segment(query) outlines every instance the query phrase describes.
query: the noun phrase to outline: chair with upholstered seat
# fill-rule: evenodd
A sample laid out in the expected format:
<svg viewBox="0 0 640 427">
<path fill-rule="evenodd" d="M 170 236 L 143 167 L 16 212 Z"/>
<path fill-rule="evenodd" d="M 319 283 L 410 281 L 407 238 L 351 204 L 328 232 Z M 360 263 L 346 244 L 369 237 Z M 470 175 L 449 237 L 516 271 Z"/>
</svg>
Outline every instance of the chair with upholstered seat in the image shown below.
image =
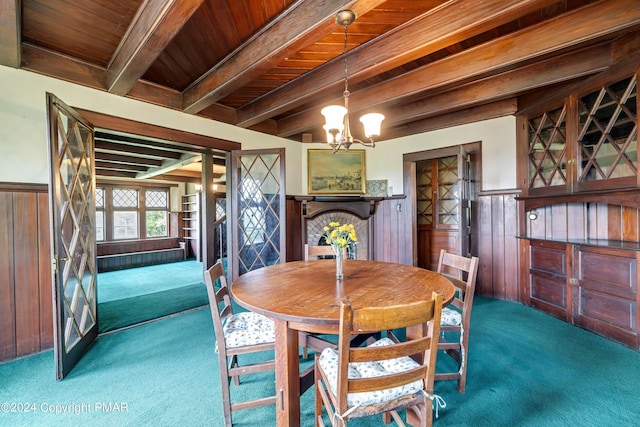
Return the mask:
<svg viewBox="0 0 640 427">
<path fill-rule="evenodd" d="M 238 356 L 246 354 L 274 350 L 275 333 L 273 321 L 259 314 L 251 312 L 245 312 L 233 313 L 231 301 L 222 263 L 219 261 L 205 272 L 204 277 L 210 304 L 216 340 L 216 350 L 218 354 L 224 418 L 224 426 L 232 426 L 232 411 L 240 410 L 260 406 L 275 404 L 276 399 L 275 395 L 263 398 L 235 403 L 231 403 L 230 394 L 230 381 L 232 377 L 236 385 L 240 384 L 239 375 L 271 370 L 275 370 L 275 363 L 273 359 L 256 363 L 239 365 Z"/>
<path fill-rule="evenodd" d="M 439 348 L 456 361 L 457 370 L 453 372 L 436 372 L 435 380 L 457 380 L 459 393 L 465 393 L 467 368 L 470 319 L 474 295 L 479 259 L 475 257 L 468 258 L 441 250 L 437 271 L 450 279 L 456 288 L 456 293 L 454 299 L 449 306 L 444 308 L 441 323 L 441 334 Z M 452 334 L 454 339 L 451 339 Z"/>
<path fill-rule="evenodd" d="M 338 350 L 328 348 L 315 356 L 315 410 L 316 426 L 323 426 L 322 415 L 324 406 L 332 426 L 346 426 L 349 419 L 371 415 L 382 414 L 386 423 L 392 418 L 400 425 L 405 425 L 397 410 L 405 408 L 415 414 L 423 427 L 432 425 L 433 389 L 439 330 L 442 308 L 442 296 L 434 292 L 429 300 L 393 306 L 352 308 L 348 300 L 341 303 Z M 400 341 L 392 334 L 364 347 L 354 346 L 351 336 L 371 332 L 398 329 L 408 327 L 422 328 L 421 337 Z"/>
</svg>

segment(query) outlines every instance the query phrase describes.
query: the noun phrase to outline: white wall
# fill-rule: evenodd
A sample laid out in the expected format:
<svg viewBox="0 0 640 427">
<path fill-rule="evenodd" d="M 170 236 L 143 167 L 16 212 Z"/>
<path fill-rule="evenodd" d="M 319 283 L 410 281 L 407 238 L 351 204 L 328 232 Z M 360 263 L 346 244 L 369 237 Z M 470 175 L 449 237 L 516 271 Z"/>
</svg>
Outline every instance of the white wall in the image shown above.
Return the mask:
<svg viewBox="0 0 640 427">
<path fill-rule="evenodd" d="M 290 195 L 307 194 L 307 150 L 313 148 L 328 148 L 323 144 L 303 144 L 137 101 L 21 70 L 0 66 L 0 182 L 48 183 L 48 171 L 46 125 L 46 92 L 53 93 L 69 105 L 125 118 L 238 142 L 242 144 L 242 149 L 286 147 L 286 193 Z M 366 148 L 366 180 L 386 179 L 394 194 L 403 194 L 402 154 L 480 141 L 482 145 L 483 190 L 511 189 L 516 187 L 515 156 L 515 117 L 504 117 L 377 143 L 376 148 Z"/>
<path fill-rule="evenodd" d="M 287 174 L 286 190 L 288 194 L 300 194 L 301 190 L 299 177 L 302 173 L 299 160 L 302 151 L 301 144 L 285 139 L 256 132 L 149 104 L 21 70 L 0 66 L 0 182 L 47 183 L 49 178 L 47 153 L 46 92 L 51 92 L 71 106 L 156 125 L 172 128 L 242 143 L 242 149 L 286 147 L 285 167 Z"/>
<path fill-rule="evenodd" d="M 482 191 L 505 189 L 512 189 L 516 187 L 516 171 L 515 134 L 516 128 L 514 115 L 474 123 L 381 142 L 376 144 L 376 148 L 364 148 L 366 153 L 366 180 L 379 180 L 388 179 L 388 187 L 393 187 L 393 194 L 403 194 L 403 154 L 411 153 L 480 141 L 482 145 Z M 325 144 L 304 144 L 305 151 L 309 149 L 328 148 Z M 307 156 L 303 152 L 302 165 L 302 170 L 307 171 Z M 352 145 L 351 149 L 363 149 L 357 144 Z M 303 188 L 306 194 L 306 176 L 303 176 L 305 184 Z"/>
</svg>

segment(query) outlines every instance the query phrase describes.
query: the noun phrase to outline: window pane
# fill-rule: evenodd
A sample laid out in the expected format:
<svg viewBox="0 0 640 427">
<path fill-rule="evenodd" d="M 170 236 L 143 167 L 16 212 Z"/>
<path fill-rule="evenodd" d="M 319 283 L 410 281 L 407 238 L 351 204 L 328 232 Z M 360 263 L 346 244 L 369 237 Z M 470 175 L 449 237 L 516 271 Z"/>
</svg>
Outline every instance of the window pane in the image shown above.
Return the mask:
<svg viewBox="0 0 640 427">
<path fill-rule="evenodd" d="M 147 211 L 146 216 L 147 237 L 158 237 L 167 236 L 167 211 Z"/>
<path fill-rule="evenodd" d="M 137 211 L 116 211 L 114 214 L 114 239 L 133 239 L 138 238 L 138 216 Z"/>
<path fill-rule="evenodd" d="M 168 208 L 167 198 L 168 199 L 167 195 L 167 191 L 161 190 L 147 190 L 145 193 L 145 204 L 147 208 Z"/>
<path fill-rule="evenodd" d="M 95 237 L 96 241 L 103 241 L 105 240 L 104 233 L 104 212 L 102 211 L 96 211 L 95 232 Z"/>
<path fill-rule="evenodd" d="M 97 188 L 95 192 L 95 198 L 96 208 L 104 208 L 104 196 L 105 192 L 104 188 Z"/>
<path fill-rule="evenodd" d="M 131 208 L 138 208 L 138 191 L 133 189 L 119 189 L 113 188 L 113 207 L 120 208 L 124 208 L 128 207 Z"/>
</svg>

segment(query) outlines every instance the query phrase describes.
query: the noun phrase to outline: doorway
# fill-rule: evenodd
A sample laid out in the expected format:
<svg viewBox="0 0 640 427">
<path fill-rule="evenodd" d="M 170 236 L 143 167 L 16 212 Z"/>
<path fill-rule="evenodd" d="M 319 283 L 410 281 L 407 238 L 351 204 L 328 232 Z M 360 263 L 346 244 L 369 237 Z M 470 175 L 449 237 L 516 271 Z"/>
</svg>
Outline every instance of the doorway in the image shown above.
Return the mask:
<svg viewBox="0 0 640 427">
<path fill-rule="evenodd" d="M 440 249 L 465 256 L 477 253 L 477 243 L 472 238 L 474 230 L 476 189 L 481 182 L 481 142 L 476 142 L 457 146 L 406 154 L 404 158 L 404 179 L 411 206 L 410 213 L 415 232 L 414 239 L 414 265 L 431 270 L 437 269 Z"/>
</svg>

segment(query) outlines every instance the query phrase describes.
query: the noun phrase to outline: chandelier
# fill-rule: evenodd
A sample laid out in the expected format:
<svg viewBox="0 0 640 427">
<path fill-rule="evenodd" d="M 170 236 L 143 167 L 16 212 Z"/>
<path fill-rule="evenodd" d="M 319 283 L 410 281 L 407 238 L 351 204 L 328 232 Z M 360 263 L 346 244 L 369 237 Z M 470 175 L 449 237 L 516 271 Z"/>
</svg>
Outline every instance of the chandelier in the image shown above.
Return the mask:
<svg viewBox="0 0 640 427">
<path fill-rule="evenodd" d="M 344 106 L 338 105 L 331 105 L 323 108 L 321 112 L 325 119 L 325 124 L 323 127 L 327 135 L 327 142 L 332 148 L 334 153 L 343 147 L 347 150 L 354 143 L 358 143 L 368 147 L 375 147 L 374 137 L 379 136 L 380 132 L 381 123 L 385 116 L 378 113 L 371 113 L 363 115 L 360 119 L 364 126 L 364 132 L 368 141 L 362 141 L 358 139 L 354 139 L 350 130 L 349 120 L 348 99 L 350 95 L 348 88 L 348 71 L 347 50 L 348 26 L 355 21 L 355 13 L 350 10 L 344 10 L 337 13 L 336 18 L 336 22 L 344 27 L 344 90 L 343 94 L 344 102 Z"/>
</svg>

